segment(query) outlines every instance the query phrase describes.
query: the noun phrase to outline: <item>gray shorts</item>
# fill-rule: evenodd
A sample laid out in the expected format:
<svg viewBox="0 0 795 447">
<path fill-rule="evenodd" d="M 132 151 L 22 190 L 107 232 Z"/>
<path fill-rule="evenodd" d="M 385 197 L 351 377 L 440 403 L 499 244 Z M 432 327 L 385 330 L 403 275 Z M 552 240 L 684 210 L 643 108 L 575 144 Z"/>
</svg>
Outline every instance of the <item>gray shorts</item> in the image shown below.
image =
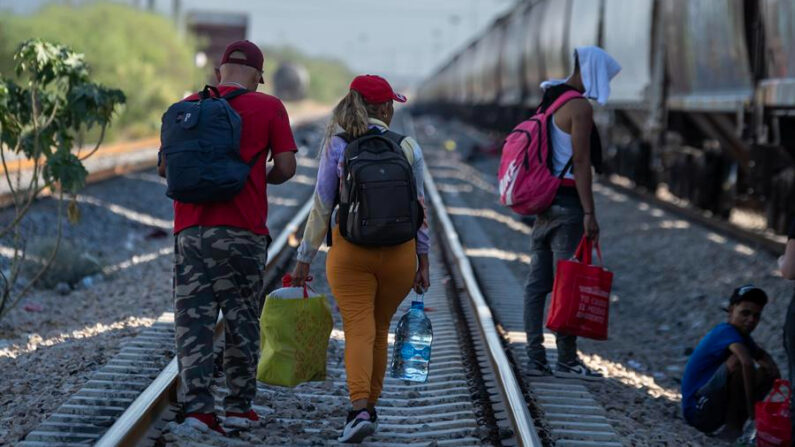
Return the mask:
<svg viewBox="0 0 795 447">
<path fill-rule="evenodd" d="M 729 392 L 728 387 L 729 373 L 726 363 L 722 363 L 707 383 L 700 388 L 695 394 L 696 405 L 693 411 L 689 412 L 687 419 L 688 423 L 704 433 L 710 433 L 715 431 L 725 423 Z"/>
</svg>

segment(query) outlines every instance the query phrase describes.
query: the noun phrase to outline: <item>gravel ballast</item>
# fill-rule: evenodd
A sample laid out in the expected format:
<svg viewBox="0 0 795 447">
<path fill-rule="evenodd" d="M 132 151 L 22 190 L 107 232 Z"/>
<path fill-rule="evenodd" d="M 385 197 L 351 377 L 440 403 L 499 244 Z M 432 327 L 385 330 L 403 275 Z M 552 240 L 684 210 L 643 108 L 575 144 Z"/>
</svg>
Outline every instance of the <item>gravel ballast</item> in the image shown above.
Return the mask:
<svg viewBox="0 0 795 447">
<path fill-rule="evenodd" d="M 581 355 L 588 365 L 605 373 L 605 380 L 586 385 L 605 409 L 614 427 L 628 446 L 661 445 L 722 445 L 720 441 L 705 436 L 685 423 L 681 416 L 680 380 L 689 354 L 709 329 L 727 317 L 722 309 L 734 287 L 751 282 L 767 291 L 771 299 L 753 336 L 756 341 L 773 356 L 785 376 L 787 371 L 782 339 L 784 318 L 793 287 L 777 273 L 775 256 L 742 244 L 662 210 L 636 200 L 605 185 L 596 184 L 595 198 L 605 264 L 615 275 L 611 299 L 609 341 L 580 340 L 579 347 Z M 498 157 L 471 151 L 468 142 L 473 134 L 483 142 L 490 139 L 459 124 L 444 123 L 434 119 L 419 119 L 416 123 L 418 137 L 437 185 L 445 197 L 462 196 L 469 207 L 449 210 L 455 222 L 477 221 L 492 238 L 492 247 L 467 245 L 467 234 L 460 234 L 469 255 L 493 257 L 507 262 L 518 281 L 523 284 L 528 270 L 531 227 L 498 202 L 496 183 Z M 446 139 L 458 140 L 457 151 L 447 151 L 441 149 Z M 516 305 L 523 306 L 521 292 Z"/>
<path fill-rule="evenodd" d="M 164 312 L 171 311 L 173 250 L 172 223 L 172 202 L 164 196 L 165 184 L 153 170 L 129 174 L 85 187 L 78 198 L 81 217 L 77 224 L 63 223 L 63 240 L 76 247 L 76 253 L 87 253 L 104 267 L 104 274 L 95 274 L 72 286 L 62 284 L 55 290 L 34 289 L 0 324 L 0 436 L 0 445 L 18 442 L 87 381 L 91 374 L 116 354 L 122 341 L 136 335 L 151 324 Z M 293 212 L 309 198 L 318 162 L 311 156 L 302 155 L 299 160 L 298 180 L 277 186 L 269 185 L 269 226 L 275 233 L 290 220 Z M 57 201 L 46 197 L 35 204 L 23 224 L 26 238 L 31 242 L 54 234 Z M 0 220 L 10 222 L 12 210 L 0 210 Z M 0 267 L 5 268 L 8 258 L 1 258 Z M 10 245 L 7 240 L 0 243 Z"/>
</svg>

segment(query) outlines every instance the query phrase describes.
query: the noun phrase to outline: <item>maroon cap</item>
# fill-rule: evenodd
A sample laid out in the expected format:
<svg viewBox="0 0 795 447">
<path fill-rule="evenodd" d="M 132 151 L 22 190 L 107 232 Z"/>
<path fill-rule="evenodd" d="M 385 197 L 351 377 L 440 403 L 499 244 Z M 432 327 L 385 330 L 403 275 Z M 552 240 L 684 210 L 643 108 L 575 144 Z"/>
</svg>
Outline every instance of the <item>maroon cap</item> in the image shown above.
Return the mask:
<svg viewBox="0 0 795 447">
<path fill-rule="evenodd" d="M 359 92 L 364 98 L 366 102 L 376 104 L 383 103 L 392 100 L 404 103 L 408 100 L 404 95 L 394 92 L 389 83 L 382 77 L 375 75 L 361 75 L 354 78 L 350 85 L 350 89 Z"/>
<path fill-rule="evenodd" d="M 221 60 L 221 65 L 228 63 L 239 64 L 248 66 L 254 68 L 260 72 L 260 78 L 259 83 L 264 84 L 262 76 L 264 56 L 258 46 L 247 40 L 242 40 L 231 43 L 227 46 Z M 242 52 L 245 56 L 244 58 L 236 57 L 230 57 L 231 54 L 237 51 Z"/>
</svg>

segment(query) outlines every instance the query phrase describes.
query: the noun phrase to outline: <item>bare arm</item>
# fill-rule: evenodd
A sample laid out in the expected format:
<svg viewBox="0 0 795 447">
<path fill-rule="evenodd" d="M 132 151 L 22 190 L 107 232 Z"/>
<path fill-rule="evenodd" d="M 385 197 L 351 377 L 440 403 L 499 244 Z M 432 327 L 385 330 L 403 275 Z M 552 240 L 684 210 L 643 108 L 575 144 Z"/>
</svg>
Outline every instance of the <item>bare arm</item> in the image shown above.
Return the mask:
<svg viewBox="0 0 795 447">
<path fill-rule="evenodd" d="M 285 182 L 294 176 L 296 171 L 296 161 L 295 154 L 292 150 L 274 155 L 273 159 L 274 165 L 267 174 L 267 183 L 272 184 L 280 184 Z"/>
<path fill-rule="evenodd" d="M 759 352 L 758 357 L 756 360 L 760 367 L 765 369 L 773 374 L 774 377 L 779 378 L 781 377 L 780 372 L 775 362 L 771 356 L 767 352 L 760 348 L 758 350 Z"/>
<path fill-rule="evenodd" d="M 595 208 L 592 189 L 592 176 L 590 154 L 590 139 L 593 123 L 593 112 L 589 103 L 584 100 L 575 100 L 568 104 L 571 108 L 571 137 L 573 152 L 573 169 L 578 195 L 585 214 L 584 219 L 584 233 L 590 239 L 598 242 L 599 229 L 595 214 Z"/>
<path fill-rule="evenodd" d="M 729 346 L 729 350 L 736 356 L 740 363 L 743 379 L 743 385 L 745 393 L 747 410 L 750 418 L 753 419 L 754 411 L 754 406 L 753 389 L 754 380 L 753 376 L 754 372 L 754 362 L 749 351 L 746 346 L 740 343 L 734 343 Z"/>
<path fill-rule="evenodd" d="M 786 246 L 785 253 L 779 260 L 779 264 L 782 276 L 786 279 L 792 280 L 795 279 L 795 239 L 788 239 Z"/>
</svg>

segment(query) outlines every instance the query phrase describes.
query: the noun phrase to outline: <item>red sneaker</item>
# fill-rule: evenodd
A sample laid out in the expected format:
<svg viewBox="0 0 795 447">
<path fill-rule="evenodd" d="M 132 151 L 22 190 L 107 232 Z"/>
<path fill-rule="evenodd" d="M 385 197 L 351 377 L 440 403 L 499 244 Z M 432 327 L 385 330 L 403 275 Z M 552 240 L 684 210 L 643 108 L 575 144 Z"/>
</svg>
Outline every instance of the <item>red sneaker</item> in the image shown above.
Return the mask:
<svg viewBox="0 0 795 447">
<path fill-rule="evenodd" d="M 224 426 L 235 429 L 247 429 L 260 420 L 258 414 L 252 409 L 244 413 L 227 412 L 224 422 Z"/>
<path fill-rule="evenodd" d="M 226 432 L 220 424 L 218 419 L 214 413 L 188 413 L 185 418 L 184 424 L 203 432 L 215 431 L 221 435 L 226 437 Z"/>
</svg>

